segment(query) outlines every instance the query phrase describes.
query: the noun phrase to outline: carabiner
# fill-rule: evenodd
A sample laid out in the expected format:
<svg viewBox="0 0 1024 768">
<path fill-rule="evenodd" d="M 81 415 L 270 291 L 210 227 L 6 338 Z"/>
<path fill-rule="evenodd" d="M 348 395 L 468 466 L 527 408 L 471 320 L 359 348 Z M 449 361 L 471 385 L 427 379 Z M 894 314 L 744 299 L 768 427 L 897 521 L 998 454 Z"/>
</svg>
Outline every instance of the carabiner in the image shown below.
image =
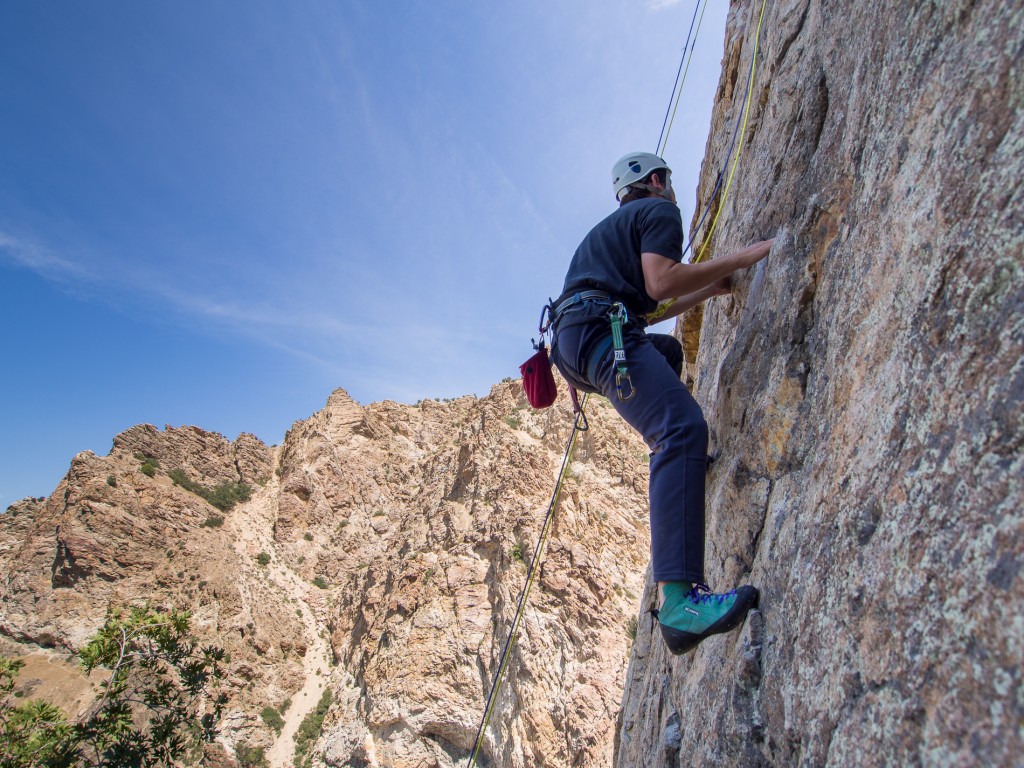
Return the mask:
<svg viewBox="0 0 1024 768">
<path fill-rule="evenodd" d="M 616 391 L 619 400 L 624 402 L 629 400 L 635 395 L 636 391 L 632 384 L 630 374 L 628 373 L 618 372 L 615 377 Z M 628 393 L 629 394 L 623 395 L 623 380 L 627 383 L 629 388 Z"/>
<path fill-rule="evenodd" d="M 542 309 L 538 326 L 538 330 L 541 335 L 545 334 L 551 326 L 553 319 L 553 304 L 549 298 L 549 302 L 542 307 Z M 545 317 L 547 318 L 547 322 L 545 322 Z"/>
</svg>

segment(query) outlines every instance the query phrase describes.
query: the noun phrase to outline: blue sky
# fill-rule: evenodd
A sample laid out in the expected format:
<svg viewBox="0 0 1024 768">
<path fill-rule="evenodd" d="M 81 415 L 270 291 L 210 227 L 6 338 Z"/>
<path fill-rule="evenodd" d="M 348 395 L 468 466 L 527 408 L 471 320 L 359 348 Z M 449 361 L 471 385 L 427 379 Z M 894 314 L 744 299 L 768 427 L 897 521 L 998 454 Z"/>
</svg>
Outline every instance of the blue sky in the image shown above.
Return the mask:
<svg viewBox="0 0 1024 768">
<path fill-rule="evenodd" d="M 278 444 L 292 423 L 317 411 L 334 388 L 343 387 L 360 403 L 484 394 L 529 356 L 541 303 L 558 293 L 571 252 L 588 229 L 614 208 L 609 166 L 627 150 L 655 150 L 691 18 L 694 0 L 521 0 L 517 2 L 321 0 L 168 2 L 6 2 L 0 12 L 0 360 L 0 509 L 25 495 L 49 495 L 79 450 L 107 454 L 115 434 L 138 423 L 196 425 L 234 438 L 243 431 Z M 726 2 L 710 0 L 665 155 L 688 223 L 721 61 Z"/>
</svg>

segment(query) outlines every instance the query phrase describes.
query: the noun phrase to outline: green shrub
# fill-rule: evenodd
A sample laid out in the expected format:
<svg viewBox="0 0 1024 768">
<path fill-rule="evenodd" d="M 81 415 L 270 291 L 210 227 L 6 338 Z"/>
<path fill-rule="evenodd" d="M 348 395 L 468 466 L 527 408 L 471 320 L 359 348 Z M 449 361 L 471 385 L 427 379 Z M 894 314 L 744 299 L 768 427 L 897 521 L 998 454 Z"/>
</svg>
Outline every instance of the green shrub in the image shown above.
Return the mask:
<svg viewBox="0 0 1024 768">
<path fill-rule="evenodd" d="M 266 566 L 270 563 L 271 559 L 270 555 L 264 551 L 261 551 L 257 558 L 257 562 L 262 566 Z"/>
<path fill-rule="evenodd" d="M 245 483 L 234 483 L 226 482 L 213 487 L 206 486 L 189 478 L 186 472 L 180 468 L 169 470 L 168 475 L 173 482 L 186 490 L 199 496 L 215 507 L 223 511 L 228 511 L 238 503 L 251 499 L 252 487 Z"/>
<path fill-rule="evenodd" d="M 320 735 L 324 719 L 331 704 L 331 692 L 326 688 L 315 710 L 307 715 L 302 722 L 295 737 L 295 752 L 294 765 L 298 768 L 311 768 L 312 762 L 312 756 L 308 754 L 314 742 Z"/>
<path fill-rule="evenodd" d="M 263 768 L 268 765 L 265 755 L 265 748 L 248 745 L 244 743 L 240 743 L 235 747 L 236 758 L 239 764 L 243 768 Z"/>
<path fill-rule="evenodd" d="M 307 531 L 304 535 L 304 539 L 311 542 L 314 538 L 312 533 Z"/>
<path fill-rule="evenodd" d="M 512 559 L 520 562 L 524 562 L 524 556 L 522 546 L 519 542 L 513 544 L 511 548 L 511 555 Z"/>
<path fill-rule="evenodd" d="M 224 483 L 210 490 L 204 497 L 214 506 L 223 511 L 229 510 L 239 502 L 247 501 L 251 498 L 252 488 L 246 483 Z"/>
<path fill-rule="evenodd" d="M 311 581 L 314 585 L 321 589 L 327 589 L 329 585 L 323 576 L 317 576 Z"/>
<path fill-rule="evenodd" d="M 261 711 L 261 717 L 268 727 L 272 728 L 276 733 L 280 734 L 285 724 L 284 720 L 278 710 L 272 707 L 268 706 Z"/>
<path fill-rule="evenodd" d="M 117 481 L 115 475 L 108 475 L 106 479 L 106 483 L 111 487 L 117 487 Z"/>
<path fill-rule="evenodd" d="M 140 470 L 142 473 L 150 477 L 155 477 L 156 471 L 158 465 L 148 461 L 141 465 Z"/>
<path fill-rule="evenodd" d="M 168 472 L 168 476 L 173 483 L 190 491 L 196 493 L 201 486 L 190 479 L 182 468 L 173 468 Z"/>
<path fill-rule="evenodd" d="M 219 528 L 224 524 L 225 518 L 220 515 L 210 515 L 202 524 L 203 527 Z"/>
</svg>

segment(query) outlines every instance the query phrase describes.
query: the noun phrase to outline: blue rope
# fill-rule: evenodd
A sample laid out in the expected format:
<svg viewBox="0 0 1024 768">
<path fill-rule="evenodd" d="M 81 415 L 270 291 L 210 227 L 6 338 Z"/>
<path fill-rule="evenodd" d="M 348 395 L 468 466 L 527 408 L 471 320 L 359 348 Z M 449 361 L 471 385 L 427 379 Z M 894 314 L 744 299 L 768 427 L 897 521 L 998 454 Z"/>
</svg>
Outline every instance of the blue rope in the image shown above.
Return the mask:
<svg viewBox="0 0 1024 768">
<path fill-rule="evenodd" d="M 738 113 L 729 149 L 717 181 L 700 218 L 694 230 L 694 235 L 689 241 L 682 252 L 683 257 L 691 250 L 696 236 L 711 210 L 711 204 L 721 186 L 736 144 L 736 139 L 738 135 L 744 112 L 741 107 Z M 738 92 L 743 93 L 748 90 L 754 67 L 755 57 L 752 57 L 747 79 L 743 90 Z"/>
<path fill-rule="evenodd" d="M 675 80 L 666 111 L 658 141 L 656 145 L 659 155 L 664 149 L 662 146 L 662 141 L 665 137 L 665 133 L 676 92 L 679 87 L 679 81 L 690 42 L 694 24 L 700 4 L 700 0 L 697 0 L 687 37 L 685 42 Z"/>
</svg>

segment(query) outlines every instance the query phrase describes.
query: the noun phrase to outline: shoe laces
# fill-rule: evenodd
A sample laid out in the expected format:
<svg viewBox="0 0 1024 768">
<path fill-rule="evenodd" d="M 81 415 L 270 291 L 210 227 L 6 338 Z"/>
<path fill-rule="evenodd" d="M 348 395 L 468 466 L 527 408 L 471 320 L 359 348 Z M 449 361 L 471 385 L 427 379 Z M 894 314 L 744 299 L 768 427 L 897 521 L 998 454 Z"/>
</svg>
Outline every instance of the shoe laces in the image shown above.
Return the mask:
<svg viewBox="0 0 1024 768">
<path fill-rule="evenodd" d="M 689 596 L 692 601 L 699 604 L 708 604 L 715 603 L 720 604 L 730 597 L 735 596 L 736 589 L 723 593 L 714 593 L 707 584 L 699 583 L 693 583 Z"/>
</svg>

